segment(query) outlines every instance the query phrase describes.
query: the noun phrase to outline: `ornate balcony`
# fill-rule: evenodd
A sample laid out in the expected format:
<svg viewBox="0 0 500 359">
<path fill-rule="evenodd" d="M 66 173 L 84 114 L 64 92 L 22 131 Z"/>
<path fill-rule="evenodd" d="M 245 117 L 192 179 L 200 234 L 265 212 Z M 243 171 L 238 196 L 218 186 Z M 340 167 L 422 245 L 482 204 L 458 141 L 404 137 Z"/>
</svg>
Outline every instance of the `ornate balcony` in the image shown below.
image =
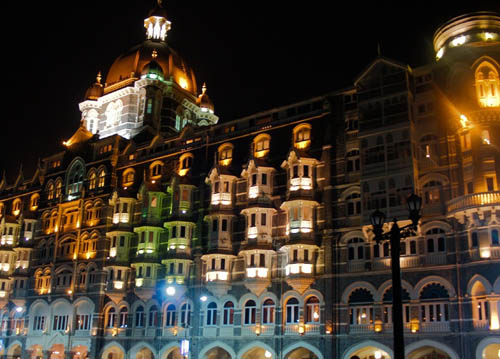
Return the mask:
<svg viewBox="0 0 500 359">
<path fill-rule="evenodd" d="M 500 191 L 496 191 L 492 192 L 487 192 L 470 194 L 458 197 L 451 200 L 447 202 L 447 212 L 451 214 L 473 208 L 485 207 L 489 207 L 493 205 L 500 205 Z"/>
</svg>

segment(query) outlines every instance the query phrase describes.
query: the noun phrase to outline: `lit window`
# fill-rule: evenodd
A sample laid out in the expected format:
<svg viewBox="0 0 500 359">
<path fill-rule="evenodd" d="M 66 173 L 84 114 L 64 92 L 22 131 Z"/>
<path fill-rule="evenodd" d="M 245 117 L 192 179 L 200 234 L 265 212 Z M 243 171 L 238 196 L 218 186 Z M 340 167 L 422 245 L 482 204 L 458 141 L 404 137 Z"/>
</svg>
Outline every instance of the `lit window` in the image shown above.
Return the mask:
<svg viewBox="0 0 500 359">
<path fill-rule="evenodd" d="M 307 300 L 306 305 L 306 323 L 319 323 L 320 319 L 320 305 L 319 301 L 317 297 L 311 297 Z"/>
<path fill-rule="evenodd" d="M 234 323 L 234 303 L 230 301 L 229 301 L 224 304 L 223 315 L 223 325 L 233 325 Z"/>
<path fill-rule="evenodd" d="M 35 194 L 31 196 L 30 205 L 32 211 L 37 209 L 38 208 L 39 200 L 40 196 L 37 194 Z"/>
<path fill-rule="evenodd" d="M 294 146 L 299 149 L 305 149 L 309 147 L 310 146 L 311 138 L 310 139 L 311 133 L 311 125 L 306 123 L 296 126 L 293 131 L 294 141 Z"/>
<path fill-rule="evenodd" d="M 100 187 L 100 188 L 105 186 L 105 180 L 106 172 L 102 169 L 99 173 L 98 183 L 98 187 Z"/>
<path fill-rule="evenodd" d="M 182 176 L 186 175 L 191 168 L 193 163 L 194 156 L 190 153 L 184 153 L 179 159 L 179 175 Z"/>
<path fill-rule="evenodd" d="M 95 189 L 97 184 L 97 176 L 95 172 L 92 172 L 89 177 L 89 189 Z"/>
<path fill-rule="evenodd" d="M 485 61 L 479 65 L 476 71 L 475 77 L 476 83 L 476 92 L 480 106 L 483 107 L 496 107 L 500 106 L 500 99 L 499 88 L 500 90 L 498 71 L 491 63 Z"/>
<path fill-rule="evenodd" d="M 273 300 L 271 299 L 266 299 L 263 304 L 262 311 L 262 324 L 274 324 L 275 320 L 275 304 Z"/>
<path fill-rule="evenodd" d="M 265 156 L 269 153 L 270 145 L 270 135 L 266 134 L 259 134 L 253 141 L 253 147 L 254 155 L 256 158 L 260 158 Z"/>
<path fill-rule="evenodd" d="M 55 194 L 55 187 L 53 183 L 51 182 L 50 182 L 47 187 L 47 198 L 48 200 L 52 200 L 54 198 Z"/>
<path fill-rule="evenodd" d="M 159 179 L 161 177 L 162 173 L 162 171 L 163 163 L 159 161 L 155 161 L 157 162 L 153 162 L 150 166 L 150 178 L 153 180 Z"/>
<path fill-rule="evenodd" d="M 135 170 L 131 168 L 128 169 L 123 172 L 123 181 L 122 183 L 124 187 L 126 187 L 130 186 L 134 183 L 135 175 Z"/>
<path fill-rule="evenodd" d="M 15 216 L 19 215 L 21 210 L 21 199 L 18 198 L 13 201 L 12 210 L 12 214 Z"/>
<path fill-rule="evenodd" d="M 227 166 L 231 164 L 233 152 L 233 145 L 229 143 L 224 143 L 226 144 L 221 145 L 218 149 L 219 164 L 223 166 Z"/>
</svg>

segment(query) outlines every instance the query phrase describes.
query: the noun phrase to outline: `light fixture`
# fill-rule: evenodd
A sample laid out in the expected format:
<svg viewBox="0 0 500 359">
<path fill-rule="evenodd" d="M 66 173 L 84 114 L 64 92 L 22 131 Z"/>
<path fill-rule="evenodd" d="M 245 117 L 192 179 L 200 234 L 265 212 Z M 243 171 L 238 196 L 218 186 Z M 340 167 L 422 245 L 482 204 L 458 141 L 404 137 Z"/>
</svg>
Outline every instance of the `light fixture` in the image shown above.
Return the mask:
<svg viewBox="0 0 500 359">
<path fill-rule="evenodd" d="M 271 352 L 270 352 L 267 350 L 266 350 L 264 355 L 265 355 L 266 358 L 271 358 L 272 356 Z"/>
<path fill-rule="evenodd" d="M 170 286 L 166 288 L 166 291 L 167 295 L 171 296 L 175 295 L 176 291 L 175 287 L 171 286 Z"/>
<path fill-rule="evenodd" d="M 374 357 L 376 359 L 380 359 L 382 358 L 382 354 L 381 351 L 377 350 L 376 352 L 375 350 Z"/>
<path fill-rule="evenodd" d="M 21 306 L 17 306 L 15 309 L 17 313 L 18 312 L 19 313 L 23 311 L 23 308 Z"/>
<path fill-rule="evenodd" d="M 200 297 L 200 300 L 203 302 L 207 301 L 208 297 L 205 295 L 204 295 Z"/>
<path fill-rule="evenodd" d="M 418 222 L 420 218 L 420 212 L 422 204 L 422 198 L 413 193 L 407 198 L 407 203 L 409 211 L 409 218 L 411 219 L 414 226 L 417 226 Z"/>
</svg>

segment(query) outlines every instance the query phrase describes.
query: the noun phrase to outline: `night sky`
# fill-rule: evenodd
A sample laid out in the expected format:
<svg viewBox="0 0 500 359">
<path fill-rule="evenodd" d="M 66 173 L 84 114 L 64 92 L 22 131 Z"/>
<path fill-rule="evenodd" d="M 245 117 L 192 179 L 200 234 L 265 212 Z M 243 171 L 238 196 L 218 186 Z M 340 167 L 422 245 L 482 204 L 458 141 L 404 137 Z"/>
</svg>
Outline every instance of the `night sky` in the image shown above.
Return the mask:
<svg viewBox="0 0 500 359">
<path fill-rule="evenodd" d="M 478 10 L 500 11 L 500 1 L 470 1 L 467 7 L 454 2 L 444 7 L 444 1 L 424 2 L 373 2 L 369 5 L 356 1 L 320 1 L 298 2 L 297 6 L 288 1 L 208 1 L 164 0 L 172 27 L 166 40 L 194 70 L 199 84 L 206 83 L 217 114 L 222 122 L 350 86 L 357 75 L 376 57 L 379 43 L 382 55 L 415 66 L 433 62 L 432 35 L 438 26 L 454 16 Z M 70 137 L 79 125 L 80 115 L 77 104 L 82 101 L 86 90 L 94 81 L 99 69 L 105 75 L 115 58 L 127 49 L 145 40 L 143 21 L 155 0 L 102 0 L 73 2 L 10 2 L 4 9 L 2 26 L 4 45 L 2 134 L 0 138 L 0 173 L 6 169 L 9 178 L 15 178 L 22 161 L 26 176 L 30 176 L 38 157 L 43 157 L 61 149 L 61 142 Z"/>
</svg>

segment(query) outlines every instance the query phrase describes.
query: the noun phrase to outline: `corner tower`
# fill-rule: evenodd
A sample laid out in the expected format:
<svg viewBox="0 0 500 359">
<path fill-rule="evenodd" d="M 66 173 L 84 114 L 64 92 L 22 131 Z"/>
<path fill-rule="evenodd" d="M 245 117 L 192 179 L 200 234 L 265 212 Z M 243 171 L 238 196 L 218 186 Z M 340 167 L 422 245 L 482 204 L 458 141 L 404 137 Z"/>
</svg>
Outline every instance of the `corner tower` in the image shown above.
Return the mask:
<svg viewBox="0 0 500 359">
<path fill-rule="evenodd" d="M 171 136 L 181 131 L 186 125 L 205 126 L 217 123 L 218 119 L 213 110 L 213 105 L 207 110 L 206 102 L 212 104 L 205 91 L 199 95 L 194 71 L 188 65 L 167 43 L 167 34 L 171 27 L 171 23 L 167 18 L 167 14 L 160 0 L 144 20 L 146 35 L 145 41 L 135 46 L 116 58 L 105 77 L 105 83 L 101 85 L 100 78 L 87 92 L 85 100 L 79 106 L 82 113 L 82 120 L 88 130 L 102 138 L 117 134 L 128 139 L 134 137 L 141 132 L 146 131 L 153 135 Z M 199 97 L 203 97 L 205 101 L 200 101 Z M 98 84 L 99 91 L 94 90 Z"/>
</svg>

